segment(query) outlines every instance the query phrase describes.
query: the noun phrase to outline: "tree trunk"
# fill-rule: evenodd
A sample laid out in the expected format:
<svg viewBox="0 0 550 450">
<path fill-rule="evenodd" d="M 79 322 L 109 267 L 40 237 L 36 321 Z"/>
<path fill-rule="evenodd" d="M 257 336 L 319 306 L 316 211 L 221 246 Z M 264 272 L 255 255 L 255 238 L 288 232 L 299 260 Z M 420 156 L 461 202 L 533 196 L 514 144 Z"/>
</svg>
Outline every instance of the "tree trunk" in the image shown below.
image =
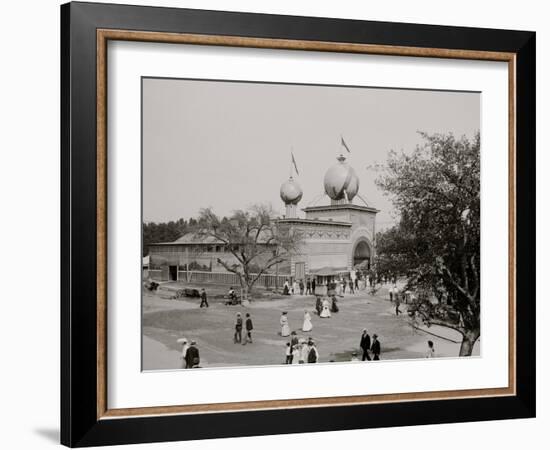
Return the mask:
<svg viewBox="0 0 550 450">
<path fill-rule="evenodd" d="M 241 301 L 241 305 L 246 306 L 248 306 L 250 302 L 249 295 L 249 280 L 247 279 L 245 279 L 243 285 L 243 295 Z"/>
<path fill-rule="evenodd" d="M 460 349 L 459 356 L 471 356 L 473 348 L 475 344 L 479 337 L 479 332 L 470 332 L 464 334 Z"/>
</svg>

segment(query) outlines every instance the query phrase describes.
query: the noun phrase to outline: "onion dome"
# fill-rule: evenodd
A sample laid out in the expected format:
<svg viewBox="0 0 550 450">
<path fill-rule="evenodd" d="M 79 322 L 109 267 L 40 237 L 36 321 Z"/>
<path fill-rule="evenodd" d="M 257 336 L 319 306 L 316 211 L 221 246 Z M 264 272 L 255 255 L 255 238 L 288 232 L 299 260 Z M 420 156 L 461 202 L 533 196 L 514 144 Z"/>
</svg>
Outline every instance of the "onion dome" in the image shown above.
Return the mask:
<svg viewBox="0 0 550 450">
<path fill-rule="evenodd" d="M 345 162 L 346 158 L 342 155 L 337 158 L 338 163 L 328 169 L 324 178 L 324 186 L 326 194 L 333 200 L 345 200 L 347 195 L 347 199 L 350 203 L 359 190 L 359 180 L 354 169 L 350 165 Z"/>
<path fill-rule="evenodd" d="M 297 205 L 302 198 L 303 192 L 299 184 L 291 177 L 287 181 L 282 184 L 280 190 L 280 196 L 282 200 L 286 205 L 290 204 Z"/>
</svg>

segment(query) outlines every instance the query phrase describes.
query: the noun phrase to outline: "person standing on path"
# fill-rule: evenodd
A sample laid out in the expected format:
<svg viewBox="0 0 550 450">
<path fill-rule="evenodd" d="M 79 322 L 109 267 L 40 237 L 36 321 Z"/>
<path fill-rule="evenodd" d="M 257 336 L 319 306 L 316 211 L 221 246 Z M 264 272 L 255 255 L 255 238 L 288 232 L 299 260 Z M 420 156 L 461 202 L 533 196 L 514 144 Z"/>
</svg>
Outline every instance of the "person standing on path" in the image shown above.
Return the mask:
<svg viewBox="0 0 550 450">
<path fill-rule="evenodd" d="M 378 338 L 377 334 L 373 334 L 372 340 L 371 351 L 373 354 L 373 360 L 378 361 L 376 360 L 380 360 L 381 349 L 380 342 Z"/>
<path fill-rule="evenodd" d="M 196 341 L 192 340 L 188 349 L 187 348 L 186 356 L 187 368 L 198 368 L 200 363 L 200 359 L 198 347 L 197 349 L 196 345 Z"/>
<path fill-rule="evenodd" d="M 284 283 L 283 290 L 283 295 L 290 295 L 290 287 L 288 279 L 286 279 Z"/>
<path fill-rule="evenodd" d="M 236 316 L 235 328 L 234 339 L 234 343 L 241 343 L 242 341 L 242 333 L 243 321 L 240 313 L 237 313 Z"/>
<path fill-rule="evenodd" d="M 307 310 L 305 310 L 304 313 L 304 317 L 302 329 L 303 332 L 309 332 L 312 330 L 313 326 L 311 320 L 311 316 Z"/>
<path fill-rule="evenodd" d="M 246 329 L 246 335 L 242 345 L 246 345 L 249 341 L 249 343 L 253 343 L 251 335 L 251 333 L 253 329 L 253 324 L 249 313 L 246 313 L 245 327 Z"/>
<path fill-rule="evenodd" d="M 309 350 L 307 345 L 305 339 L 301 338 L 299 341 L 300 348 L 299 363 L 300 364 L 304 364 L 307 360 L 308 352 Z"/>
<path fill-rule="evenodd" d="M 298 364 L 301 362 L 299 362 L 301 351 L 301 344 L 297 343 L 297 344 L 292 346 L 292 364 Z"/>
<path fill-rule="evenodd" d="M 371 340 L 369 335 L 367 331 L 367 329 L 363 329 L 363 332 L 361 336 L 360 343 L 360 348 L 363 350 L 362 361 L 368 360 L 366 361 L 371 361 L 371 357 L 370 357 L 369 353 L 371 346 Z"/>
<path fill-rule="evenodd" d="M 400 295 L 396 293 L 394 297 L 395 303 L 395 312 L 397 317 L 401 312 L 400 308 L 399 310 L 400 303 L 401 305 Z"/>
<path fill-rule="evenodd" d="M 295 331 L 292 331 L 291 335 L 291 339 L 290 344 L 291 342 L 291 347 L 293 347 L 299 343 L 299 340 Z"/>
<path fill-rule="evenodd" d="M 208 308 L 209 307 L 207 299 L 207 295 L 205 290 L 204 287 L 201 291 L 200 297 L 201 299 L 200 308 L 202 308 L 204 306 Z"/>
<path fill-rule="evenodd" d="M 293 355 L 292 352 L 292 347 L 290 342 L 287 342 L 286 345 L 286 349 L 285 353 L 286 357 L 285 364 L 292 364 Z"/>
<path fill-rule="evenodd" d="M 298 280 L 294 280 L 292 287 L 292 292 L 295 296 L 296 295 L 299 293 L 299 285 Z"/>
<path fill-rule="evenodd" d="M 328 300 L 326 299 L 324 299 L 322 303 L 322 309 L 319 317 L 322 318 L 330 318 L 331 316 L 330 309 L 330 305 Z"/>
<path fill-rule="evenodd" d="M 319 356 L 318 352 L 312 339 L 309 339 L 308 344 L 308 350 L 307 363 L 317 363 Z"/>
<path fill-rule="evenodd" d="M 315 306 L 317 313 L 318 316 L 320 316 L 322 311 L 322 301 L 320 296 L 316 296 L 316 306 Z"/>
<path fill-rule="evenodd" d="M 311 280 L 309 277 L 306 282 L 306 295 L 310 295 L 312 294 L 311 285 Z"/>
<path fill-rule="evenodd" d="M 177 340 L 177 342 L 182 344 L 182 353 L 181 351 L 182 367 L 180 368 L 186 369 L 188 368 L 187 363 L 186 357 L 189 346 L 188 342 L 186 338 L 182 338 Z"/>
<path fill-rule="evenodd" d="M 286 311 L 282 312 L 280 319 L 281 333 L 282 338 L 290 335 L 290 330 L 288 322 L 287 312 Z"/>
<path fill-rule="evenodd" d="M 312 291 L 312 295 L 315 295 L 316 284 L 316 280 L 315 277 L 314 277 L 311 282 Z"/>
<path fill-rule="evenodd" d="M 337 305 L 337 300 L 335 295 L 333 295 L 331 299 L 331 312 L 337 313 L 338 311 L 339 313 L 339 309 Z"/>
<path fill-rule="evenodd" d="M 426 356 L 426 358 L 434 358 L 435 356 L 435 352 L 434 345 L 433 341 L 429 340 L 428 341 L 428 350 Z"/>
</svg>

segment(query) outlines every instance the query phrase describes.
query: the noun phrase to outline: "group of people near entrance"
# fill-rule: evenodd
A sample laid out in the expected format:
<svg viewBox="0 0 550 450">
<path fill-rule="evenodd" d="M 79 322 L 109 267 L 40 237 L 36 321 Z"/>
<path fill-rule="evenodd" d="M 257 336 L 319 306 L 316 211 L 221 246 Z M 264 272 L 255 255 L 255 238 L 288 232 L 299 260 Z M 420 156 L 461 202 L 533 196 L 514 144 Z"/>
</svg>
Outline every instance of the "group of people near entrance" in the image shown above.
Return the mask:
<svg viewBox="0 0 550 450">
<path fill-rule="evenodd" d="M 291 284 L 288 279 L 284 281 L 283 290 L 283 295 L 291 295 L 295 294 L 304 295 L 315 295 L 316 283 L 315 277 L 312 279 L 308 278 L 305 283 L 303 279 L 296 280 Z"/>
<path fill-rule="evenodd" d="M 302 279 L 297 279 L 292 282 L 285 280 L 283 287 L 283 295 L 316 295 L 317 282 L 315 278 L 307 278 L 306 282 Z M 359 277 L 355 275 L 349 278 L 342 278 L 326 283 L 327 289 L 333 291 L 338 295 L 344 295 L 347 290 L 350 294 L 354 294 L 356 290 L 360 289 L 359 281 L 360 281 Z"/>
<path fill-rule="evenodd" d="M 178 343 L 182 344 L 182 350 L 180 358 L 181 358 L 182 362 L 181 368 L 186 369 L 196 368 L 200 368 L 200 356 L 198 347 L 195 340 L 188 341 L 186 337 L 178 339 Z"/>
</svg>

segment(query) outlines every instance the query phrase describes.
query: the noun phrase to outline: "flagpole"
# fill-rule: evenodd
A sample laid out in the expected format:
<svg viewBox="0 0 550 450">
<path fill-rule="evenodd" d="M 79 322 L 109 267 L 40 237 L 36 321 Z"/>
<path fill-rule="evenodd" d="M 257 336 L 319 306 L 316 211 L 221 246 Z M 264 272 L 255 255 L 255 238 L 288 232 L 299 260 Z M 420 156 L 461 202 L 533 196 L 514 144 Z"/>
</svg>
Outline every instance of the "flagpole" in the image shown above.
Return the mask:
<svg viewBox="0 0 550 450">
<path fill-rule="evenodd" d="M 345 148 L 347 152 L 351 154 L 351 152 L 343 137 L 342 133 L 341 135 L 341 145 Z"/>
</svg>

